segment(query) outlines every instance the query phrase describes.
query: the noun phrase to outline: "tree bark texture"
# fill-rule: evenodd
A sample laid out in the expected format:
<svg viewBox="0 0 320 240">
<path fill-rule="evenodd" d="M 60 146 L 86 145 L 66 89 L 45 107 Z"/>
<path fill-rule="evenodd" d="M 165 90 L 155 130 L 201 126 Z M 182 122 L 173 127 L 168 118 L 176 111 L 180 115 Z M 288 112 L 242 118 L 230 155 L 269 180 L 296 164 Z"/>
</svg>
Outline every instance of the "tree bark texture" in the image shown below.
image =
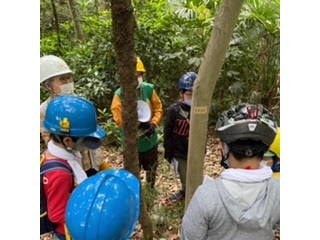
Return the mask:
<svg viewBox="0 0 320 240">
<path fill-rule="evenodd" d="M 137 102 L 136 90 L 138 82 L 137 83 L 136 68 L 136 57 L 134 49 L 134 24 L 133 9 L 130 0 L 111 0 L 112 27 L 113 29 L 113 42 L 115 49 L 117 66 L 120 79 L 120 84 L 122 96 L 122 113 L 124 137 L 124 149 L 123 154 L 124 168 L 132 173 L 140 180 L 140 169 L 138 163 L 138 125 Z M 153 238 L 153 226 L 147 210 L 143 192 L 141 188 L 140 216 L 139 220 L 144 234 L 144 239 L 148 240 Z"/>
<path fill-rule="evenodd" d="M 185 209 L 186 209 L 196 189 L 203 182 L 203 169 L 205 152 L 209 110 L 215 85 L 220 75 L 220 73 L 234 28 L 236 24 L 243 2 L 243 0 L 225 0 L 221 5 L 204 57 L 204 59 L 200 67 L 197 79 L 194 84 L 193 91 L 189 139 L 189 143 L 187 173 L 187 184 L 185 204 Z"/>
<path fill-rule="evenodd" d="M 86 42 L 85 38 L 81 25 L 80 17 L 77 11 L 76 4 L 74 1 L 75 0 L 68 0 L 68 3 L 70 11 L 74 25 L 74 27 L 77 39 L 83 43 L 84 45 Z"/>
<path fill-rule="evenodd" d="M 60 32 L 58 16 L 56 8 L 55 1 L 53 0 L 51 0 L 51 5 L 53 13 L 54 20 L 53 25 L 56 30 L 57 36 L 58 48 L 59 54 L 60 52 L 61 45 Z"/>
</svg>

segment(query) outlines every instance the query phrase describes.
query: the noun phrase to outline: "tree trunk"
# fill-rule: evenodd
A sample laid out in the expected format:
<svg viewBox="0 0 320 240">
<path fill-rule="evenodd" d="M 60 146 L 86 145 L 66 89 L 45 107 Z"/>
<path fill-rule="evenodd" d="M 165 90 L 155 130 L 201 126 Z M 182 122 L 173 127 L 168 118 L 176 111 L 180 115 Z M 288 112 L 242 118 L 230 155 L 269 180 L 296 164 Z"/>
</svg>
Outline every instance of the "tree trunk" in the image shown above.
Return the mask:
<svg viewBox="0 0 320 240">
<path fill-rule="evenodd" d="M 72 16 L 73 24 L 74 22 L 74 27 L 77 39 L 83 43 L 84 45 L 86 42 L 85 37 L 81 26 L 80 17 L 77 11 L 76 5 L 74 1 L 75 0 L 68 0 L 69 8 Z"/>
<path fill-rule="evenodd" d="M 51 0 L 51 5 L 53 13 L 54 19 L 53 25 L 56 30 L 57 36 L 58 48 L 58 52 L 61 53 L 60 49 L 61 47 L 60 30 L 59 26 L 58 15 L 56 9 L 55 1 L 53 0 Z"/>
<path fill-rule="evenodd" d="M 112 27 L 113 29 L 113 40 L 115 49 L 117 66 L 120 79 L 120 83 L 122 95 L 122 113 L 124 137 L 124 150 L 123 152 L 124 168 L 132 173 L 140 180 L 140 171 L 138 163 L 138 127 L 137 104 L 136 88 L 138 83 L 136 77 L 136 56 L 134 50 L 134 21 L 132 5 L 130 0 L 111 0 Z M 141 190 L 141 200 L 140 204 L 141 208 L 139 221 L 143 231 L 144 239 L 149 240 L 153 240 L 153 226 L 147 210 L 143 191 Z"/>
<path fill-rule="evenodd" d="M 229 44 L 235 26 L 244 0 L 225 0 L 221 5 L 204 57 L 204 59 L 200 67 L 197 79 L 194 84 L 193 93 L 191 114 L 189 148 L 188 153 L 187 180 L 187 184 L 185 204 L 185 209 L 187 208 L 188 204 L 196 189 L 203 182 L 203 169 L 206 141 L 209 111 L 212 97 L 215 85 L 220 75 L 220 73 Z"/>
</svg>

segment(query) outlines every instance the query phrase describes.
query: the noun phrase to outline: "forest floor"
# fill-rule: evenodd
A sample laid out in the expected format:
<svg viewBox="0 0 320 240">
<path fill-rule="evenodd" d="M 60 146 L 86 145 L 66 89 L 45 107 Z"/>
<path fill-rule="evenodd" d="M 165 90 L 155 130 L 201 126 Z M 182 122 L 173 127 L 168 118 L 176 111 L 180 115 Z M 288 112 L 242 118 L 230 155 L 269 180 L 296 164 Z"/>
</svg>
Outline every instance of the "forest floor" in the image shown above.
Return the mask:
<svg viewBox="0 0 320 240">
<path fill-rule="evenodd" d="M 142 169 L 140 176 L 143 189 L 145 192 L 146 202 L 150 217 L 153 223 L 153 240 L 180 240 L 180 234 L 181 222 L 183 215 L 185 205 L 184 200 L 178 201 L 172 201 L 168 198 L 180 189 L 181 184 L 179 178 L 179 176 L 175 182 L 173 175 L 173 168 L 169 162 L 162 157 L 164 152 L 162 144 L 159 144 L 159 164 L 157 172 L 157 178 L 154 191 L 147 186 L 145 179 L 145 173 Z M 219 176 L 223 169 L 220 164 L 220 151 L 218 148 L 218 139 L 208 133 L 206 151 L 204 162 L 203 174 L 215 178 Z M 115 149 L 108 149 L 104 148 L 103 154 L 108 163 L 114 168 L 123 168 L 123 161 L 121 152 Z M 131 239 L 132 240 L 139 240 L 143 239 L 143 232 L 139 223 Z M 276 231 L 275 234 L 274 240 L 280 239 L 280 231 Z M 209 133 L 214 131 L 208 131 Z"/>
<path fill-rule="evenodd" d="M 180 189 L 181 184 L 179 178 L 179 176 L 175 182 L 173 175 L 173 170 L 172 165 L 167 162 L 163 157 L 164 150 L 162 144 L 159 144 L 159 163 L 156 182 L 155 189 L 150 189 L 147 185 L 145 179 L 145 173 L 142 169 L 140 176 L 141 181 L 146 203 L 150 217 L 153 223 L 153 240 L 180 240 L 180 234 L 181 222 L 183 215 L 185 204 L 183 200 L 177 201 L 172 201 L 168 198 Z M 208 133 L 206 151 L 204 162 L 203 174 L 214 178 L 218 177 L 223 170 L 220 164 L 220 151 L 218 148 L 218 139 Z M 101 147 L 103 158 L 107 162 L 114 168 L 123 168 L 123 162 L 122 153 L 119 149 L 112 147 Z M 139 223 L 138 224 L 133 235 L 129 240 L 139 240 L 143 239 L 143 232 Z M 280 231 L 276 231 L 273 240 L 280 240 Z M 50 237 L 46 238 L 39 238 L 42 239 L 50 240 Z M 214 131 L 208 131 L 209 133 Z"/>
</svg>

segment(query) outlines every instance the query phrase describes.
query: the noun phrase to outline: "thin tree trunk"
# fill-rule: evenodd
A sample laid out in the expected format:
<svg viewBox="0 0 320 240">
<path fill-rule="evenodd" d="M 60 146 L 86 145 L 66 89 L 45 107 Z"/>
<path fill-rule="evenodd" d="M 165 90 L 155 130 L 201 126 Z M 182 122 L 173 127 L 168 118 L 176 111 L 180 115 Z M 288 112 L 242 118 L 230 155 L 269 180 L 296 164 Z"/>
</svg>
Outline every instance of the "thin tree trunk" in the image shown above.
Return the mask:
<svg viewBox="0 0 320 240">
<path fill-rule="evenodd" d="M 80 17 L 77 11 L 75 2 L 73 1 L 75 0 L 68 0 L 69 7 L 72 17 L 74 25 L 74 27 L 77 39 L 81 41 L 84 45 L 86 42 L 85 37 L 81 26 Z"/>
<path fill-rule="evenodd" d="M 54 18 L 54 22 L 53 23 L 54 27 L 56 30 L 57 34 L 58 50 L 60 52 L 61 45 L 60 32 L 58 17 L 58 15 L 56 9 L 55 1 L 53 0 L 51 0 L 51 5 L 53 13 Z"/>
<path fill-rule="evenodd" d="M 134 174 L 140 180 L 140 171 L 138 163 L 138 135 L 137 131 L 138 127 L 137 104 L 136 87 L 137 87 L 136 72 L 136 58 L 134 50 L 134 21 L 132 5 L 130 0 L 111 0 L 112 25 L 113 29 L 113 39 L 119 76 L 122 95 L 122 113 L 124 137 L 124 150 L 123 152 L 124 168 Z M 141 208 L 139 221 L 141 225 L 145 240 L 153 240 L 153 225 L 148 213 L 143 192 L 141 188 L 141 200 L 140 204 Z"/>
<path fill-rule="evenodd" d="M 186 209 L 196 189 L 203 182 L 203 169 L 206 141 L 208 121 L 209 110 L 215 85 L 220 75 L 220 73 L 234 28 L 236 24 L 243 2 L 243 0 L 225 0 L 221 5 L 204 57 L 204 59 L 200 67 L 197 79 L 194 86 L 192 102 L 189 142 L 187 174 L 187 184 L 185 204 L 185 209 Z"/>
</svg>

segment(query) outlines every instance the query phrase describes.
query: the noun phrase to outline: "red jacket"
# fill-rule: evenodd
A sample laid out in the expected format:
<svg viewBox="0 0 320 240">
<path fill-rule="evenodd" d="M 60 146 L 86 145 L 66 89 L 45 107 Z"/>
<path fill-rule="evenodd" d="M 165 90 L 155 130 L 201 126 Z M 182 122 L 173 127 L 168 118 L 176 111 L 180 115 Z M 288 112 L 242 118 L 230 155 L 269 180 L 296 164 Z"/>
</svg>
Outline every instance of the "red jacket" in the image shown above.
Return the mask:
<svg viewBox="0 0 320 240">
<path fill-rule="evenodd" d="M 65 222 L 65 213 L 67 202 L 72 191 L 74 187 L 73 175 L 64 170 L 54 170 L 44 174 L 43 179 L 44 192 L 47 198 L 47 210 L 49 219 L 54 223 L 57 224 L 55 231 L 62 234 L 65 234 L 64 226 Z M 54 159 L 63 163 L 72 169 L 68 162 L 62 159 Z M 50 159 L 44 161 L 50 161 Z"/>
</svg>

